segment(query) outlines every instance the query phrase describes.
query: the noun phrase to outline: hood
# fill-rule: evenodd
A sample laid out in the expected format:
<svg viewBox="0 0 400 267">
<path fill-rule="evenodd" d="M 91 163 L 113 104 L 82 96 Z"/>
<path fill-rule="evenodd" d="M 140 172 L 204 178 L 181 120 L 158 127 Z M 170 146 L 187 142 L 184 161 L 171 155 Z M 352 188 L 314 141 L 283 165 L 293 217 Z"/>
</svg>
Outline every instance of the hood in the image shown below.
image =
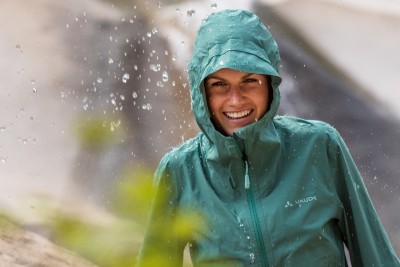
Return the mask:
<svg viewBox="0 0 400 267">
<path fill-rule="evenodd" d="M 191 58 L 188 65 L 188 70 L 192 102 L 192 108 L 197 122 L 200 128 L 211 142 L 215 143 L 222 138 L 230 138 L 224 136 L 216 130 L 211 120 L 207 105 L 203 82 L 208 75 L 223 68 L 227 68 L 250 73 L 263 74 L 271 76 L 271 83 L 273 94 L 273 99 L 268 112 L 258 121 L 240 129 L 234 132 L 234 136 L 244 139 L 251 138 L 255 138 L 254 134 L 259 134 L 259 131 L 264 128 L 277 112 L 279 105 L 280 96 L 278 87 L 281 82 L 279 74 L 280 58 L 277 44 L 271 34 L 256 15 L 250 12 L 242 10 L 224 10 L 210 15 L 207 19 L 203 21 L 197 33 Z"/>
</svg>

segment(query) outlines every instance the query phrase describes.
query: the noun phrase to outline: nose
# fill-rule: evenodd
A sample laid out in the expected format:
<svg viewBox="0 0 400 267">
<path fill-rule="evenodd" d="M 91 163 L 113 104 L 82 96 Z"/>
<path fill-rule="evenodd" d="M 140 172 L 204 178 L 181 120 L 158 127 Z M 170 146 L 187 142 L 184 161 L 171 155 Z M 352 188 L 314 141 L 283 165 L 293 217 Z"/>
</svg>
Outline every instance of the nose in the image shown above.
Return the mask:
<svg viewBox="0 0 400 267">
<path fill-rule="evenodd" d="M 230 103 L 233 104 L 237 104 L 241 102 L 243 98 L 243 93 L 239 85 L 231 85 L 229 96 Z"/>
</svg>

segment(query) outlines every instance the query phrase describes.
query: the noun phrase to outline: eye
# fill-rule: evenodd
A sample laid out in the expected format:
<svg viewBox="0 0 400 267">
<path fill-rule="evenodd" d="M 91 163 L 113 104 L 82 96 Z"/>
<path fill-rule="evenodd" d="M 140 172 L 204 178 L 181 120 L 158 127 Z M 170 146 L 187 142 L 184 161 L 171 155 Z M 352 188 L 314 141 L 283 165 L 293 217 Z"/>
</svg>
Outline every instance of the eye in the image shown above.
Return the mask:
<svg viewBox="0 0 400 267">
<path fill-rule="evenodd" d="M 229 87 L 229 86 L 225 81 L 217 80 L 211 80 L 206 83 L 206 89 L 211 90 L 213 92 L 225 92 Z"/>
<path fill-rule="evenodd" d="M 247 78 L 244 80 L 244 83 L 254 83 L 259 82 L 259 80 L 254 78 L 249 78 L 251 77 Z"/>
<path fill-rule="evenodd" d="M 221 81 L 216 81 L 218 82 L 213 82 L 210 84 L 208 85 L 211 87 L 217 87 L 224 86 L 227 84 Z"/>
</svg>

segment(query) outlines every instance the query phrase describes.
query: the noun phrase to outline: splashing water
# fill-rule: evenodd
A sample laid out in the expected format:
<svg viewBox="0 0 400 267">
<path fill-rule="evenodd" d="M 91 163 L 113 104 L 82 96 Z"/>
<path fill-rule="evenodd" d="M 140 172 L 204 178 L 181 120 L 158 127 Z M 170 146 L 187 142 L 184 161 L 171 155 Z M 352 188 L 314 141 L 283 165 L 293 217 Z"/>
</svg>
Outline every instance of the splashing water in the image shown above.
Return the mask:
<svg viewBox="0 0 400 267">
<path fill-rule="evenodd" d="M 187 12 L 187 16 L 190 17 L 194 16 L 196 12 L 194 9 L 188 9 Z"/>
<path fill-rule="evenodd" d="M 128 81 L 130 77 L 129 73 L 125 73 L 122 78 L 122 82 L 124 83 L 128 83 L 126 82 Z"/>
<path fill-rule="evenodd" d="M 163 71 L 162 76 L 162 78 L 163 82 L 167 82 L 169 79 L 168 73 L 165 71 Z"/>
<path fill-rule="evenodd" d="M 155 72 L 161 71 L 160 70 L 161 68 L 160 64 L 151 64 L 150 67 L 150 69 L 154 71 Z"/>
</svg>

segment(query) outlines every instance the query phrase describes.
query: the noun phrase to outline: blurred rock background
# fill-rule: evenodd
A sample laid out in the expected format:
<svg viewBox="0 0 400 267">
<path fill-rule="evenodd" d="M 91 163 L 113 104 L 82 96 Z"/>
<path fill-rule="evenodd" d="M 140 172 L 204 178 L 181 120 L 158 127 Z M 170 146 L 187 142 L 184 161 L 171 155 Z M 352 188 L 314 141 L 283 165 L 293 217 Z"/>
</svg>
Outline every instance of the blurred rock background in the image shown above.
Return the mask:
<svg viewBox="0 0 400 267">
<path fill-rule="evenodd" d="M 207 13 L 227 8 L 242 8 L 256 11 L 275 36 L 282 50 L 284 83 L 281 88 L 283 97 L 280 113 L 325 120 L 334 125 L 342 133 L 364 177 L 368 189 L 396 250 L 400 251 L 399 183 L 400 169 L 400 130 L 398 105 L 400 80 L 394 71 L 400 69 L 399 54 L 395 51 L 399 44 L 400 7 L 393 1 L 339 1 L 321 0 L 281 1 L 276 0 L 242 1 L 182 1 L 68 0 L 64 1 L 38 0 L 5 0 L 0 2 L 0 195 L 0 209 L 13 214 L 24 228 L 46 235 L 39 207 L 44 202 L 92 222 L 108 222 L 114 218 L 109 209 L 111 196 L 127 172 L 143 169 L 153 170 L 165 151 L 197 133 L 197 127 L 192 117 L 185 68 L 191 49 L 195 31 Z"/>
</svg>

